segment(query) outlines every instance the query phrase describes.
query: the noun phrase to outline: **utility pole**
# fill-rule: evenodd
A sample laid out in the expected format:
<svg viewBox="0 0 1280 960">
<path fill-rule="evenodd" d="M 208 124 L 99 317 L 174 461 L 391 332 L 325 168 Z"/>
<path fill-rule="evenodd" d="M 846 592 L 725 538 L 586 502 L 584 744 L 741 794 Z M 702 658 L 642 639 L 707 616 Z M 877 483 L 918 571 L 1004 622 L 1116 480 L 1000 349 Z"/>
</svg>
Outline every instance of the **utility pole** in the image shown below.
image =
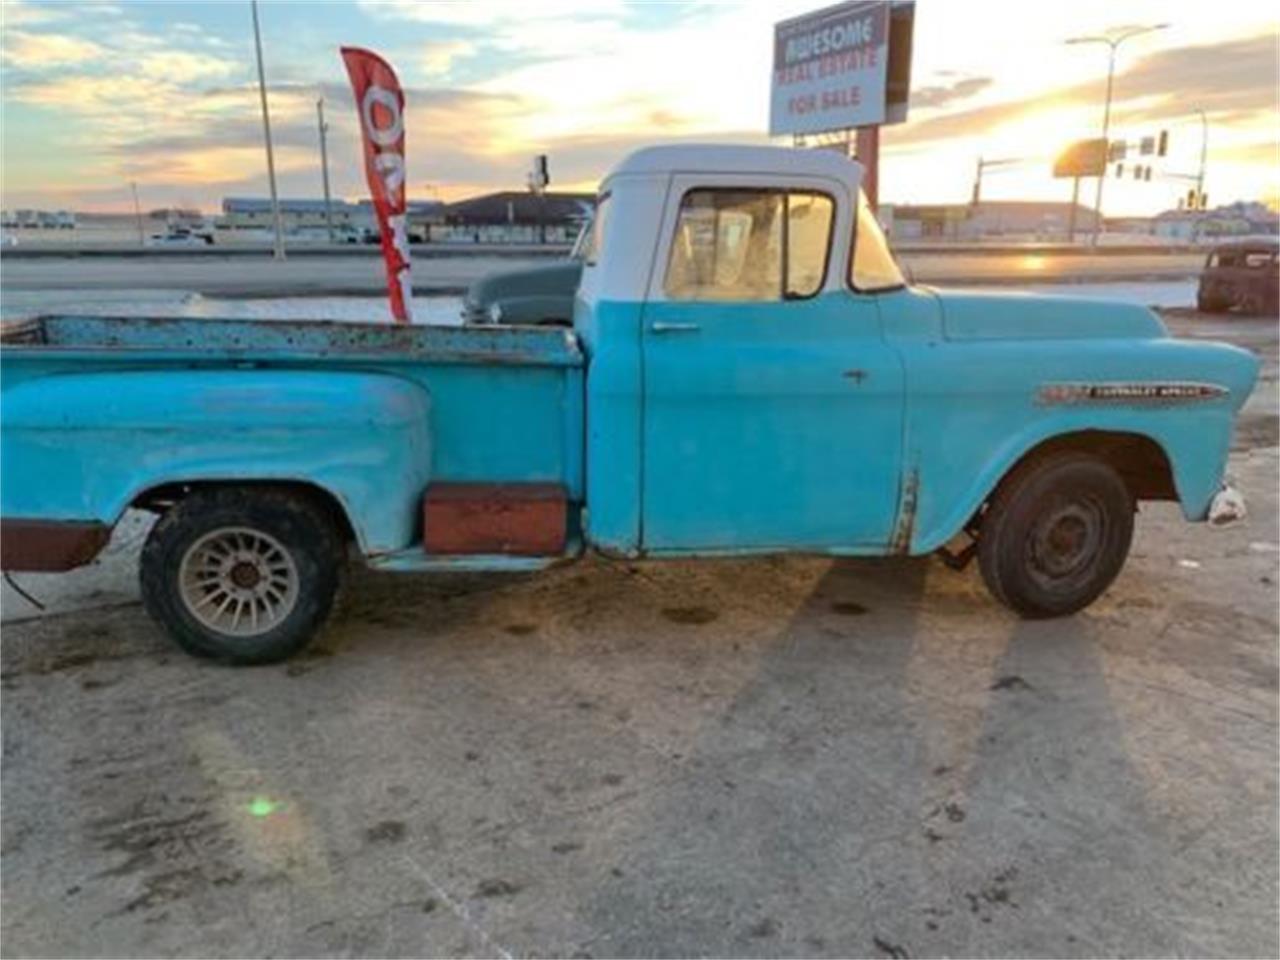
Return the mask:
<svg viewBox="0 0 1280 960">
<path fill-rule="evenodd" d="M 143 222 L 140 207 L 138 196 L 136 181 L 131 181 L 131 186 L 135 210 L 136 225 L 138 234 L 138 241 L 140 246 L 145 245 Z"/>
<path fill-rule="evenodd" d="M 1129 28 L 1113 37 L 1105 36 L 1083 36 L 1071 38 L 1065 41 L 1068 44 L 1105 43 L 1109 48 L 1109 60 L 1102 132 L 1103 144 L 1109 144 L 1109 128 L 1116 53 L 1118 47 L 1126 40 L 1147 33 L 1167 28 L 1168 22 L 1155 25 Z M 1102 204 L 1103 188 L 1106 177 L 1106 163 L 1097 179 L 1097 187 L 1095 201 L 1095 218 L 1092 239 L 1092 245 L 1097 246 L 1102 224 Z M 1104 145 L 1104 157 L 1108 149 Z"/>
<path fill-rule="evenodd" d="M 1028 161 L 1024 158 L 1006 158 L 989 160 L 979 157 L 977 163 L 975 179 L 970 205 L 975 207 L 981 202 L 981 182 L 986 169 L 1022 164 Z"/>
<path fill-rule="evenodd" d="M 1198 174 L 1196 182 L 1197 198 L 1197 203 L 1203 205 L 1204 185 L 1207 163 L 1208 120 L 1205 111 L 1201 109 L 1197 111 L 1200 116 L 1202 127 L 1202 141 Z"/>
<path fill-rule="evenodd" d="M 1068 234 L 1067 239 L 1069 244 L 1074 244 L 1074 240 L 1076 229 L 1077 213 L 1079 197 L 1080 177 L 1077 176 L 1073 178 L 1073 189 L 1071 202 L 1068 215 Z"/>
<path fill-rule="evenodd" d="M 322 97 L 317 100 L 320 151 L 321 155 L 325 216 L 329 244 L 335 243 L 332 215 L 329 174 L 328 170 L 326 138 L 328 127 L 324 118 L 323 101 Z"/>
<path fill-rule="evenodd" d="M 274 230 L 273 259 L 283 260 L 285 255 L 281 217 L 276 182 L 268 103 L 267 98 L 260 32 L 257 0 L 251 0 L 251 4 L 262 115 L 263 121 Z"/>
</svg>

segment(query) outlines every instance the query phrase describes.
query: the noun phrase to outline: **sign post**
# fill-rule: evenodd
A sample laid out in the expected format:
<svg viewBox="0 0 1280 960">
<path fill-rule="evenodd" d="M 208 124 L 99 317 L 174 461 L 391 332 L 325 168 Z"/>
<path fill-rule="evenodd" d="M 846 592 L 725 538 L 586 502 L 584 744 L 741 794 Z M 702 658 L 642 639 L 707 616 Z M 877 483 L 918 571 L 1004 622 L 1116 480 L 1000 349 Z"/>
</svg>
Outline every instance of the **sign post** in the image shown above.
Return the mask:
<svg viewBox="0 0 1280 960">
<path fill-rule="evenodd" d="M 1118 153 L 1102 137 L 1073 142 L 1055 160 L 1052 173 L 1055 178 L 1069 178 L 1073 180 L 1072 200 L 1068 216 L 1068 242 L 1074 242 L 1080 181 L 1082 177 L 1104 177 L 1109 159 Z"/>
</svg>

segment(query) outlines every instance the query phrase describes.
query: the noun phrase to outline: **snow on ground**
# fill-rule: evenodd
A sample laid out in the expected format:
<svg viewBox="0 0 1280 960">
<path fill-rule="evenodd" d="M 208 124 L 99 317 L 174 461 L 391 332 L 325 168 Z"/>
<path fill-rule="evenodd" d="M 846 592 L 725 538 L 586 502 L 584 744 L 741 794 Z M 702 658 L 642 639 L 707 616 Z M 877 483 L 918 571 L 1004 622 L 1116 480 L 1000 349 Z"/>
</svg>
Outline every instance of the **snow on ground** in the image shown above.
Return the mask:
<svg viewBox="0 0 1280 960">
<path fill-rule="evenodd" d="M 329 320 L 378 323 L 391 321 L 386 298 L 325 296 L 247 299 L 205 297 L 199 294 L 168 290 L 132 290 L 126 291 L 78 290 L 40 291 L 4 291 L 0 299 L 0 320 L 12 321 L 47 313 L 128 316 L 174 316 L 231 319 L 292 320 Z M 461 298 L 454 296 L 415 297 L 415 323 L 445 325 L 460 324 Z"/>
</svg>

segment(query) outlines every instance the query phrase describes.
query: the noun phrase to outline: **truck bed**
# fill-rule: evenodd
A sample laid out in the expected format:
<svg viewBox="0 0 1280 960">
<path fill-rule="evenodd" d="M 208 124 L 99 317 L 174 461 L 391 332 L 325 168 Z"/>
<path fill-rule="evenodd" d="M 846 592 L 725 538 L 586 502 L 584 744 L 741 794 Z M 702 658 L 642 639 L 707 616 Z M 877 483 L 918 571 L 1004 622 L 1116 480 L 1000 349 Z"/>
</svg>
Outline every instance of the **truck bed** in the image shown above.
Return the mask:
<svg viewBox="0 0 1280 960">
<path fill-rule="evenodd" d="M 247 357 L 282 360 L 369 357 L 419 362 L 504 364 L 581 367 L 582 355 L 573 332 L 562 328 L 501 326 L 422 326 L 322 321 L 272 321 L 194 318 L 51 315 L 6 325 L 0 331 L 0 343 L 6 348 L 49 350 L 56 355 L 84 352 L 134 355 L 138 351 L 241 360 Z"/>
<path fill-rule="evenodd" d="M 367 555 L 393 553 L 420 540 L 419 506 L 426 484 L 556 485 L 570 504 L 583 501 L 583 355 L 573 332 L 562 328 L 399 326 L 363 323 L 57 315 L 5 326 L 0 336 L 5 472 L 2 511 L 5 518 L 113 524 L 125 507 L 156 486 L 200 480 L 304 479 L 332 492 L 347 508 L 359 542 Z"/>
</svg>

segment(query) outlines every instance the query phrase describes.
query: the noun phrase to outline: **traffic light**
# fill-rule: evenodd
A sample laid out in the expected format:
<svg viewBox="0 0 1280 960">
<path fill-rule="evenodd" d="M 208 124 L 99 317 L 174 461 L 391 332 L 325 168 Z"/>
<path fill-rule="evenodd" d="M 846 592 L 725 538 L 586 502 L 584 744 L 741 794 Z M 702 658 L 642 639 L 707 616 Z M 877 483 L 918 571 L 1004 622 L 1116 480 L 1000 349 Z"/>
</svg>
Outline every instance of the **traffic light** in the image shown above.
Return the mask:
<svg viewBox="0 0 1280 960">
<path fill-rule="evenodd" d="M 1149 156 L 1155 151 L 1156 143 L 1154 137 L 1147 136 L 1140 139 L 1140 154 L 1143 156 Z"/>
<path fill-rule="evenodd" d="M 1127 152 L 1127 142 L 1122 140 L 1112 141 L 1108 144 L 1108 160 L 1113 162 L 1118 161 L 1122 161 L 1126 158 Z"/>
<path fill-rule="evenodd" d="M 1197 191 L 1193 188 L 1188 190 L 1185 202 L 1187 209 L 1192 210 L 1196 209 L 1197 197 Z"/>
<path fill-rule="evenodd" d="M 1207 194 L 1202 191 L 1199 195 L 1200 210 L 1207 210 Z"/>
<path fill-rule="evenodd" d="M 1151 179 L 1152 169 L 1149 165 L 1145 168 L 1143 180 L 1149 182 Z"/>
<path fill-rule="evenodd" d="M 1164 157 L 1167 155 L 1168 143 L 1168 130 L 1161 130 L 1158 137 L 1157 154 L 1160 157 Z"/>
<path fill-rule="evenodd" d="M 1115 174 L 1118 180 L 1123 177 L 1124 167 L 1124 163 L 1117 163 L 1115 169 Z"/>
</svg>

